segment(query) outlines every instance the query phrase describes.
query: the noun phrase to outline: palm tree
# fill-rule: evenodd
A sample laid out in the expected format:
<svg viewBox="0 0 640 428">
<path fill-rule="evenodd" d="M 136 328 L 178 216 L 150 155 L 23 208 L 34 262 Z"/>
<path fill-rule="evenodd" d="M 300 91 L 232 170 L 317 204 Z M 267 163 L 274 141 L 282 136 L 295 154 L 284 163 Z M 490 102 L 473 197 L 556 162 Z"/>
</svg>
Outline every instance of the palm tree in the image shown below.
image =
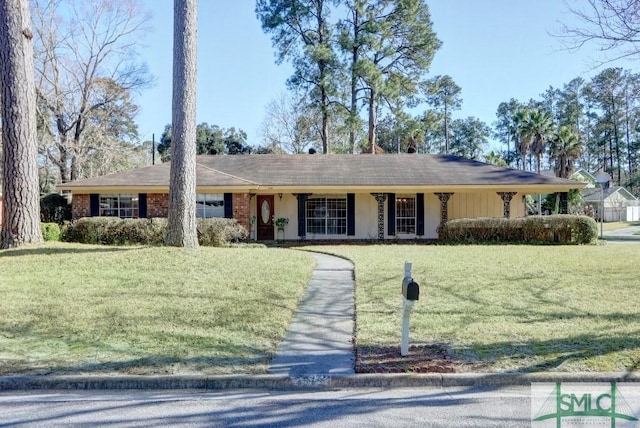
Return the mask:
<svg viewBox="0 0 640 428">
<path fill-rule="evenodd" d="M 553 135 L 549 145 L 549 156 L 550 162 L 553 162 L 555 175 L 562 178 L 569 178 L 574 171 L 575 160 L 579 158 L 582 150 L 583 144 L 577 131 L 573 126 L 566 125 L 560 127 L 558 131 Z"/>
<path fill-rule="evenodd" d="M 522 158 L 522 169 L 526 170 L 526 157 L 529 152 L 531 145 L 532 137 L 529 126 L 529 109 L 523 108 L 515 112 L 513 117 L 514 127 L 514 139 L 516 142 L 516 149 Z"/>
<path fill-rule="evenodd" d="M 551 137 L 549 148 L 549 156 L 550 162 L 553 162 L 555 175 L 562 178 L 569 178 L 574 170 L 575 159 L 578 159 L 581 153 L 583 144 L 580 138 L 580 135 L 573 125 L 565 125 L 560 127 L 556 133 Z M 556 196 L 556 213 L 559 209 L 559 205 L 563 205 L 563 213 L 568 211 L 568 193 L 562 193 Z"/>
<path fill-rule="evenodd" d="M 535 109 L 529 110 L 529 117 L 528 126 L 531 137 L 531 144 L 530 151 L 536 158 L 537 173 L 540 174 L 541 166 L 541 158 L 545 151 L 546 142 L 550 139 L 553 131 L 553 125 L 550 111 Z"/>
</svg>

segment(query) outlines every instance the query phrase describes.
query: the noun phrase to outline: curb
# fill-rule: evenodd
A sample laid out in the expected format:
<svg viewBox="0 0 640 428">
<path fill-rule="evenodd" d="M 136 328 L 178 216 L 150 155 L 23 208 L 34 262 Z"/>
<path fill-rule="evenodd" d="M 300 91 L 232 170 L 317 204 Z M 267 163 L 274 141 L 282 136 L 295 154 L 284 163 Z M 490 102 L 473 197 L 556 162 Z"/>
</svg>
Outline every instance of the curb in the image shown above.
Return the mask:
<svg viewBox="0 0 640 428">
<path fill-rule="evenodd" d="M 232 389 L 305 390 L 324 390 L 354 388 L 418 387 L 433 388 L 462 387 L 493 387 L 526 386 L 538 382 L 640 382 L 640 373 L 630 372 L 594 373 L 542 372 L 540 373 L 468 373 L 446 374 L 433 373 L 423 374 L 365 374 L 338 376 L 326 376 L 322 375 L 299 378 L 276 375 L 164 376 L 81 376 L 77 375 L 61 376 L 14 376 L 0 377 L 0 392 L 50 390 L 201 390 L 208 391 Z"/>
<path fill-rule="evenodd" d="M 620 235 L 604 235 L 603 238 L 604 241 L 623 241 L 640 242 L 640 235 L 636 236 Z"/>
</svg>

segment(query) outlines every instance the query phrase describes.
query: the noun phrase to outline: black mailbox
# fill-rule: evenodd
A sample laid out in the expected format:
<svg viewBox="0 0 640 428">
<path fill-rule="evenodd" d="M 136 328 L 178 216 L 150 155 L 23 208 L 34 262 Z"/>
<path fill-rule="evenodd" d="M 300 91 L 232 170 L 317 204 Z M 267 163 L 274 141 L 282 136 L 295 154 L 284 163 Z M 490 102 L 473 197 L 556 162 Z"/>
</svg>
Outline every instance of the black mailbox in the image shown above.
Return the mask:
<svg viewBox="0 0 640 428">
<path fill-rule="evenodd" d="M 419 300 L 419 285 L 413 279 L 409 277 L 404 277 L 402 285 L 402 293 L 404 298 L 411 301 L 415 301 Z"/>
</svg>

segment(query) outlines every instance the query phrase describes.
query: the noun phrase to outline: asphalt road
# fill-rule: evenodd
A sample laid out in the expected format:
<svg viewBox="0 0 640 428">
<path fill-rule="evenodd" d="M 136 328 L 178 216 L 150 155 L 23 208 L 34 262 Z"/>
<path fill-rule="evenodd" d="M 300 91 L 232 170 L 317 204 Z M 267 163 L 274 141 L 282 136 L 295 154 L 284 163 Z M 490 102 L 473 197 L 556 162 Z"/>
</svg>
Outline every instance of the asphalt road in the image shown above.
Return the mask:
<svg viewBox="0 0 640 428">
<path fill-rule="evenodd" d="M 108 391 L 0 393 L 0 427 L 17 426 L 40 427 L 75 426 L 144 427 L 172 426 L 189 427 L 392 427 L 530 427 L 530 387 L 509 387 L 500 389 L 434 388 L 353 389 L 311 392 L 303 391 L 228 390 L 219 392 L 201 393 L 190 391 Z"/>
</svg>

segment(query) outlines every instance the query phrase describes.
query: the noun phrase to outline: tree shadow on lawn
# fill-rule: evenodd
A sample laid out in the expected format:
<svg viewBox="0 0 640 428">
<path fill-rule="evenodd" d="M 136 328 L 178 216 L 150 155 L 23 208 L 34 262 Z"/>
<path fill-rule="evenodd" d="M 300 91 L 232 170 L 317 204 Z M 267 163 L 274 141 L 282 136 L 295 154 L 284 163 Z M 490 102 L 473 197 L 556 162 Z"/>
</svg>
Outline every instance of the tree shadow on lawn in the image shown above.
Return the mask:
<svg viewBox="0 0 640 428">
<path fill-rule="evenodd" d="M 273 357 L 273 352 L 244 344 L 224 343 L 212 343 L 211 338 L 204 338 L 199 342 L 194 339 L 194 335 L 165 333 L 160 339 L 156 334 L 137 337 L 139 341 L 165 340 L 165 350 L 145 351 L 144 347 L 128 346 L 116 340 L 86 339 L 70 336 L 66 338 L 37 333 L 30 324 L 17 326 L 0 326 L 0 339 L 10 339 L 4 342 L 9 350 L 11 338 L 29 339 L 23 349 L 14 355 L 7 354 L 0 364 L 0 376 L 103 374 L 163 375 L 198 374 L 205 375 L 222 374 L 266 373 L 268 365 Z M 31 347 L 33 343 L 45 344 L 35 348 Z"/>
<path fill-rule="evenodd" d="M 569 337 L 539 341 L 531 341 L 514 344 L 509 342 L 504 342 L 457 350 L 460 354 L 477 355 L 481 360 L 489 362 L 508 359 L 515 365 L 516 371 L 525 372 L 554 371 L 571 371 L 571 367 L 565 367 L 571 363 L 576 363 L 583 370 L 588 370 L 582 362 L 588 359 L 596 357 L 605 357 L 609 354 L 623 351 L 638 352 L 638 356 L 623 367 L 616 367 L 617 370 L 635 371 L 640 361 L 640 339 L 632 336 L 623 336 L 607 337 L 591 334 L 584 334 Z"/>
<path fill-rule="evenodd" d="M 74 254 L 95 253 L 117 252 L 128 251 L 135 251 L 147 248 L 149 248 L 144 246 L 93 246 L 85 248 L 71 247 L 41 247 L 10 249 L 0 250 L 0 257 L 18 257 L 25 256 L 48 255 Z"/>
<path fill-rule="evenodd" d="M 241 351 L 251 355 L 246 357 L 220 356 L 215 356 L 215 349 L 212 349 L 212 355 L 203 355 L 191 357 L 179 357 L 167 355 L 147 355 L 143 357 L 114 361 L 101 361 L 97 362 L 81 361 L 74 363 L 64 363 L 32 362 L 13 367 L 0 367 L 0 376 L 82 375 L 111 375 L 115 374 L 138 375 L 201 375 L 224 374 L 265 373 L 271 357 L 259 350 L 240 345 Z M 229 350 L 229 346 L 225 346 L 225 351 Z"/>
</svg>

